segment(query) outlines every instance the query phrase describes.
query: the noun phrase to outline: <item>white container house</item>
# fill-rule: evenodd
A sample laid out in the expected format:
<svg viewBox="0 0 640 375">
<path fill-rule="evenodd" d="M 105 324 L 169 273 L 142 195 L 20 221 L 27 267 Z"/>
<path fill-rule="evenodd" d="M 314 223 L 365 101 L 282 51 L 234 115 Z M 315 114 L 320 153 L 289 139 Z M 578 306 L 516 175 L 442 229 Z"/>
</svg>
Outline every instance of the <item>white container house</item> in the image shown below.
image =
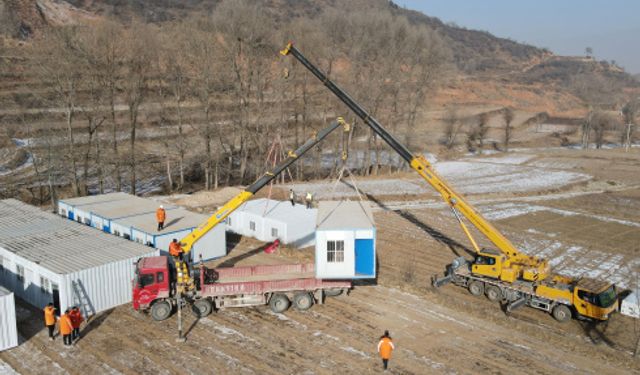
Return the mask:
<svg viewBox="0 0 640 375">
<path fill-rule="evenodd" d="M 279 239 L 281 243 L 299 248 L 313 246 L 315 242 L 315 225 L 317 212 L 315 208 L 307 209 L 304 205 L 298 204 L 293 205 L 288 201 L 280 201 L 261 198 L 246 202 L 227 218 L 227 229 L 241 235 L 255 238 L 262 241 L 269 242 Z"/>
<path fill-rule="evenodd" d="M 316 277 L 322 279 L 367 279 L 376 277 L 376 230 L 373 217 L 369 203 L 365 201 L 319 201 L 316 233 L 315 262 Z"/>
<path fill-rule="evenodd" d="M 59 213 L 61 213 L 60 202 L 63 202 L 63 209 L 67 208 L 67 217 L 71 219 L 69 215 L 69 207 L 72 207 L 72 217 L 77 221 L 112 234 L 111 227 L 112 220 L 148 213 L 155 213 L 160 204 L 151 200 L 123 193 L 113 193 L 111 194 L 99 195 L 68 199 L 64 201 L 59 201 Z M 173 206 L 165 206 L 166 211 L 176 208 Z"/>
<path fill-rule="evenodd" d="M 86 211 L 81 208 L 86 205 L 128 199 L 132 195 L 122 192 L 112 193 L 66 199 L 62 200 L 59 200 L 57 204 L 57 210 L 58 214 L 69 219 L 83 223 L 88 224 L 90 223 L 90 214 L 81 214 Z M 76 209 L 81 212 L 80 216 L 76 213 Z"/>
<path fill-rule="evenodd" d="M 179 240 L 191 233 L 197 227 L 209 218 L 205 215 L 194 213 L 181 208 L 167 210 L 167 217 L 162 231 L 158 231 L 155 212 L 113 220 L 110 227 L 111 233 L 145 245 L 154 247 L 164 252 L 168 252 L 170 242 L 175 238 Z M 216 259 L 226 255 L 226 238 L 225 223 L 220 223 L 196 242 L 190 253 L 193 261 Z"/>
<path fill-rule="evenodd" d="M 3 270 L 0 274 L 0 284 L 13 292 L 27 302 L 41 309 L 49 302 L 53 302 L 60 312 L 74 305 L 80 306 L 85 316 L 91 315 L 130 302 L 132 297 L 132 280 L 134 276 L 134 262 L 142 257 L 159 255 L 159 251 L 140 244 L 100 232 L 85 226 L 74 223 L 47 212 L 13 199 L 0 201 L 0 260 Z"/>
<path fill-rule="evenodd" d="M 628 316 L 635 318 L 640 319 L 640 300 L 638 296 L 640 295 L 640 287 L 623 299 L 620 304 L 620 314 Z"/>
<path fill-rule="evenodd" d="M 0 286 L 0 351 L 12 348 L 18 345 L 18 335 L 16 319 L 16 311 L 15 307 L 14 294 L 8 290 Z M 0 273 L 5 271 L 0 269 Z"/>
</svg>

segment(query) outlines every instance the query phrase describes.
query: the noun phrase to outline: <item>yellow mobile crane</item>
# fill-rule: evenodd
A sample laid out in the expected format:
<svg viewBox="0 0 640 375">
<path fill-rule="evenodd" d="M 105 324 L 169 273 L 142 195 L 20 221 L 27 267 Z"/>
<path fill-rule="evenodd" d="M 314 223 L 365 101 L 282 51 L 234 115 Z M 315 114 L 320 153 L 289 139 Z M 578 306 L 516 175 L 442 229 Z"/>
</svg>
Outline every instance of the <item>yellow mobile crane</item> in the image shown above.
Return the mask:
<svg viewBox="0 0 640 375">
<path fill-rule="evenodd" d="M 437 287 L 450 282 L 468 288 L 471 294 L 480 295 L 485 294 L 490 300 L 506 302 L 508 311 L 526 305 L 549 312 L 559 321 L 569 320 L 573 316 L 605 321 L 617 307 L 617 296 L 613 284 L 590 279 L 573 278 L 552 274 L 547 260 L 522 253 L 498 230 L 480 214 L 459 194 L 454 191 L 435 171 L 431 164 L 421 155 L 415 155 L 383 128 L 381 124 L 307 59 L 293 44 L 289 43 L 280 53 L 285 56 L 290 55 L 300 62 L 392 148 L 428 183 L 439 193 L 450 208 L 475 251 L 475 258 L 471 262 L 462 257 L 456 259 L 447 268 L 445 277 L 433 280 L 433 285 Z M 480 248 L 462 219 L 461 214 L 465 218 L 496 247 L 496 250 Z"/>
<path fill-rule="evenodd" d="M 220 208 L 205 222 L 200 225 L 192 232 L 180 240 L 180 243 L 184 254 L 188 254 L 196 242 L 209 231 L 215 227 L 234 211 L 249 199 L 308 151 L 323 140 L 334 130 L 340 126 L 343 126 L 343 148 L 345 147 L 344 143 L 351 126 L 341 117 L 339 117 L 327 127 L 321 130 L 302 145 L 294 151 L 289 151 L 286 159 L 269 171 L 264 174 L 241 192 Z M 194 286 L 186 261 L 176 260 L 175 264 L 177 273 L 177 282 L 179 290 L 186 291 L 192 290 Z M 343 152 L 343 159 L 347 155 Z"/>
</svg>

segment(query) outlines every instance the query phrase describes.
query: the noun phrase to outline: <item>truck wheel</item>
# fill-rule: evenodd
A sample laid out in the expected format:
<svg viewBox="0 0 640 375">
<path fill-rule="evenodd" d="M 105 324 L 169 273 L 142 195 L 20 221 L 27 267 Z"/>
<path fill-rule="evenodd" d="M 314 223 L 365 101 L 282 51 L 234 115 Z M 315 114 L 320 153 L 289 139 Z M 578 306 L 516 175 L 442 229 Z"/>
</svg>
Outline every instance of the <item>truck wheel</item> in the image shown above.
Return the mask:
<svg viewBox="0 0 640 375">
<path fill-rule="evenodd" d="M 499 287 L 492 285 L 490 285 L 485 288 L 485 294 L 488 299 L 493 302 L 496 302 L 502 299 L 502 292 Z"/>
<path fill-rule="evenodd" d="M 153 319 L 157 321 L 161 321 L 165 320 L 170 317 L 172 311 L 172 307 L 170 303 L 166 301 L 160 301 L 151 306 L 151 315 Z"/>
<path fill-rule="evenodd" d="M 274 294 L 271 298 L 269 304 L 269 305 L 271 309 L 274 313 L 281 313 L 285 311 L 289 308 L 290 304 L 290 302 L 286 295 L 282 294 Z"/>
<path fill-rule="evenodd" d="M 473 281 L 469 283 L 468 288 L 469 292 L 473 295 L 476 296 L 480 296 L 485 293 L 484 292 L 484 283 L 483 283 L 479 281 Z"/>
<path fill-rule="evenodd" d="M 298 310 L 303 311 L 308 310 L 312 306 L 314 301 L 312 297 L 309 293 L 303 292 L 295 295 L 293 301 L 294 305 Z"/>
<path fill-rule="evenodd" d="M 559 304 L 554 307 L 552 311 L 552 315 L 557 321 L 562 322 L 566 322 L 570 320 L 572 315 L 570 310 L 568 306 L 561 304 Z"/>
<path fill-rule="evenodd" d="M 199 318 L 203 318 L 209 315 L 212 311 L 212 304 L 210 300 L 205 298 L 204 299 L 200 299 L 194 302 L 192 311 L 194 312 L 195 316 Z"/>
<path fill-rule="evenodd" d="M 333 297 L 341 295 L 343 291 L 342 289 L 329 289 L 323 291 L 324 295 L 327 296 Z"/>
</svg>

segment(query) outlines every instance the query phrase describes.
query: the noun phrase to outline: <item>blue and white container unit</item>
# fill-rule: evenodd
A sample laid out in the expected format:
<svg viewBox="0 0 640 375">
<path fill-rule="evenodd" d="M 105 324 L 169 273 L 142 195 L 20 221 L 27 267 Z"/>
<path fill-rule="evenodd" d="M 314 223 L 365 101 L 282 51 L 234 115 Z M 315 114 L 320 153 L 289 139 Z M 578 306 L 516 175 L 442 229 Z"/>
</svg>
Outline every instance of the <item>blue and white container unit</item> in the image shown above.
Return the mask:
<svg viewBox="0 0 640 375">
<path fill-rule="evenodd" d="M 371 209 L 368 201 L 320 201 L 318 207 L 316 235 L 315 262 L 316 277 L 322 279 L 368 279 L 376 277 L 376 229 Z"/>
<path fill-rule="evenodd" d="M 57 210 L 58 214 L 71 220 L 90 225 L 91 221 L 91 214 L 85 206 L 89 205 L 93 205 L 106 202 L 110 202 L 129 199 L 133 196 L 129 194 L 121 192 L 117 192 L 115 193 L 111 193 L 99 195 L 71 198 L 58 201 L 58 206 Z"/>
<path fill-rule="evenodd" d="M 58 213 L 61 215 L 73 220 L 72 217 L 77 221 L 112 234 L 111 224 L 115 220 L 142 214 L 153 213 L 158 209 L 159 203 L 143 198 L 124 193 L 113 193 L 111 194 L 99 195 L 68 199 L 59 201 Z M 175 207 L 164 206 L 167 212 Z M 62 210 L 66 210 L 67 215 L 62 215 Z"/>
<path fill-rule="evenodd" d="M 191 212 L 181 208 L 166 210 L 166 219 L 163 230 L 158 231 L 155 212 L 127 217 L 111 221 L 110 229 L 111 233 L 145 245 L 154 247 L 168 253 L 169 245 L 174 238 L 180 240 L 189 234 L 197 227 L 207 221 L 207 216 Z M 207 233 L 195 243 L 190 253 L 192 260 L 197 262 L 201 259 L 205 261 L 226 256 L 226 238 L 225 223 L 220 223 Z"/>
</svg>

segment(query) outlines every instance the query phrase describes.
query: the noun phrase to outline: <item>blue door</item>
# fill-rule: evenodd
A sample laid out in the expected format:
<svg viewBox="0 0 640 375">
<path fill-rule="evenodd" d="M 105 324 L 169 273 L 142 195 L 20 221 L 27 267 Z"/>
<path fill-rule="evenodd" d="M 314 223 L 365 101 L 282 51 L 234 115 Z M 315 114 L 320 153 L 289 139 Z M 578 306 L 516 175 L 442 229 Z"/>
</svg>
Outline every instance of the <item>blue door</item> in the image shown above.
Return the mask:
<svg viewBox="0 0 640 375">
<path fill-rule="evenodd" d="M 105 226 L 104 221 L 106 221 L 105 219 L 103 222 L 103 231 L 107 233 L 110 233 L 110 222 L 107 221 L 108 225 L 107 223 Z"/>
<path fill-rule="evenodd" d="M 74 212 L 70 210 L 66 213 L 68 213 L 68 219 L 73 220 L 74 220 Z"/>
<path fill-rule="evenodd" d="M 355 239 L 355 270 L 356 276 L 375 276 L 374 266 L 375 262 L 374 243 L 373 239 Z"/>
</svg>

